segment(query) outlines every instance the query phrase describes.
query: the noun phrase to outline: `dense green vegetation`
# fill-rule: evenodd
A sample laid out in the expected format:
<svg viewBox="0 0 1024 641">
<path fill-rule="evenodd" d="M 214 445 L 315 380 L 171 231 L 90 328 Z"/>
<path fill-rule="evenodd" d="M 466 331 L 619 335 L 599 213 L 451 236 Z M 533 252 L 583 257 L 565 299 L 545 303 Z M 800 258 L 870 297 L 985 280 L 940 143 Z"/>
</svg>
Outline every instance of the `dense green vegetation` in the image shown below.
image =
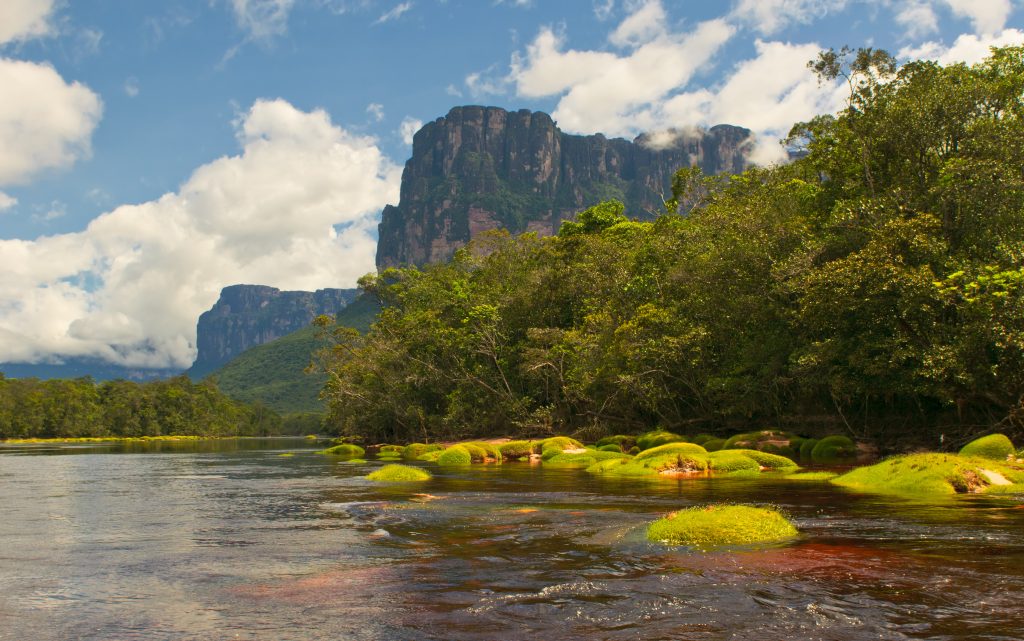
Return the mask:
<svg viewBox="0 0 1024 641">
<path fill-rule="evenodd" d="M 89 377 L 69 380 L 7 379 L 0 373 L 0 438 L 151 437 L 173 435 L 231 436 L 264 436 L 280 433 L 281 417 L 262 405 L 245 405 L 222 394 L 212 382 L 194 383 L 184 376 L 140 384 L 120 379 L 97 384 Z"/>
<path fill-rule="evenodd" d="M 778 542 L 796 537 L 798 532 L 795 526 L 775 509 L 738 505 L 711 505 L 684 509 L 654 522 L 647 528 L 647 538 L 652 541 L 676 545 L 687 545 L 706 549 L 720 546 Z"/>
<path fill-rule="evenodd" d="M 957 447 L 993 425 L 1014 437 L 1024 430 L 1024 144 L 1024 48 L 1004 48 L 976 66 L 912 62 L 900 67 L 880 51 L 827 52 L 813 65 L 824 78 L 849 80 L 849 105 L 842 112 L 795 126 L 788 142 L 807 153 L 793 163 L 721 179 L 680 171 L 666 213 L 653 222 L 631 222 L 620 204 L 612 201 L 587 209 L 552 238 L 494 234 L 463 249 L 446 265 L 388 270 L 362 279 L 360 286 L 385 304 L 377 322 L 366 335 L 338 327 L 321 359 L 333 428 L 385 442 L 467 437 L 481 434 L 634 433 L 658 426 L 680 434 L 693 425 L 708 433 L 747 424 L 792 426 L 809 435 L 841 431 L 891 447 L 912 442 Z"/>
<path fill-rule="evenodd" d="M 247 350 L 210 375 L 224 393 L 238 400 L 249 403 L 259 402 L 286 416 L 286 423 L 296 426 L 289 432 L 304 433 L 317 431 L 325 408 L 318 395 L 326 380 L 322 373 L 307 373 L 313 353 L 321 347 L 316 326 L 311 326 L 270 342 Z M 351 327 L 366 332 L 379 310 L 374 298 L 363 296 L 356 299 L 337 314 L 335 321 L 339 326 Z"/>
</svg>

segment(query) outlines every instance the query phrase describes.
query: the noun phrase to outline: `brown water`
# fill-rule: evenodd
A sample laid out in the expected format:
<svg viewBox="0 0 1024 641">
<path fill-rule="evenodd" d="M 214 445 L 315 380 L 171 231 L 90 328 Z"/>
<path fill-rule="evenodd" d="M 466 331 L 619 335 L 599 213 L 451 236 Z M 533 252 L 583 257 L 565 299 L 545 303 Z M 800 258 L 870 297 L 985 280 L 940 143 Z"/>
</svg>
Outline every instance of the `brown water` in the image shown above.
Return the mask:
<svg viewBox="0 0 1024 641">
<path fill-rule="evenodd" d="M 309 443 L 293 440 L 246 440 L 196 444 L 160 444 L 127 452 L 116 446 L 17 447 L 0 450 L 0 640 L 417 639 L 693 639 L 1024 639 L 1024 497 L 969 497 L 930 504 L 850 493 L 822 483 L 764 480 L 608 481 L 579 471 L 515 464 L 447 470 L 424 464 L 437 476 L 423 485 L 380 486 L 361 477 L 382 463 L 347 464 L 313 454 Z M 740 549 L 708 554 L 647 543 L 643 535 L 646 524 L 670 510 L 713 501 L 775 504 L 794 519 L 803 534 L 793 543 L 759 550 Z"/>
</svg>

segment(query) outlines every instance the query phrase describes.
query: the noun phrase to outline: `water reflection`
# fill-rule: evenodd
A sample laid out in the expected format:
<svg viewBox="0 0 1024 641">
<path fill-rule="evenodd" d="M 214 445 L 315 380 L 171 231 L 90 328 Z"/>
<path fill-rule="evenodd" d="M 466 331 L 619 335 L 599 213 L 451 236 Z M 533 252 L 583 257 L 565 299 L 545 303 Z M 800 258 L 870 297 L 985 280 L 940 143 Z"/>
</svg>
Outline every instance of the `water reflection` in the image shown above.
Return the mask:
<svg viewBox="0 0 1024 641">
<path fill-rule="evenodd" d="M 1024 511 L 1017 497 L 956 499 L 932 504 L 854 494 L 820 483 L 733 479 L 633 482 L 590 477 L 578 470 L 509 465 L 435 471 L 435 479 L 416 485 L 375 485 L 361 478 L 380 463 L 345 463 L 311 453 L 312 444 L 300 441 L 254 441 L 116 455 L 106 446 L 75 448 L 76 456 L 0 456 L 0 489 L 6 501 L 0 531 L 0 639 L 508 639 L 532 636 L 555 639 L 1007 639 L 1024 629 L 1020 603 L 1024 594 Z M 777 505 L 798 522 L 802 537 L 789 545 L 703 554 L 647 543 L 644 525 L 663 513 L 689 505 L 722 500 Z"/>
</svg>

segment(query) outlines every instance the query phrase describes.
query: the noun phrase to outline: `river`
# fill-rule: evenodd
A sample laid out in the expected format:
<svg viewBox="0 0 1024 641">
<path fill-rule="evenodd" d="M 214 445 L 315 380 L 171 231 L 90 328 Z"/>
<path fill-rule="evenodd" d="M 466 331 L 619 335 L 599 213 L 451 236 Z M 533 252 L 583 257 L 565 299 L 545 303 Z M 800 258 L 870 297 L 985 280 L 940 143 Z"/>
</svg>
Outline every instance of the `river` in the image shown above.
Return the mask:
<svg viewBox="0 0 1024 641">
<path fill-rule="evenodd" d="M 347 463 L 315 454 L 311 442 L 283 438 L 128 446 L 104 444 L 0 447 L 0 640 L 409 640 L 516 639 L 703 640 L 1024 639 L 1024 497 L 962 497 L 929 503 L 852 493 L 820 482 L 735 479 L 625 481 L 595 478 L 580 470 L 547 468 L 520 463 L 445 470 L 426 463 L 436 478 L 418 485 L 378 485 L 362 478 L 381 462 Z M 644 537 L 645 524 L 676 508 L 719 501 L 777 505 L 802 531 L 799 540 L 776 547 L 703 553 L 649 543 Z"/>
</svg>

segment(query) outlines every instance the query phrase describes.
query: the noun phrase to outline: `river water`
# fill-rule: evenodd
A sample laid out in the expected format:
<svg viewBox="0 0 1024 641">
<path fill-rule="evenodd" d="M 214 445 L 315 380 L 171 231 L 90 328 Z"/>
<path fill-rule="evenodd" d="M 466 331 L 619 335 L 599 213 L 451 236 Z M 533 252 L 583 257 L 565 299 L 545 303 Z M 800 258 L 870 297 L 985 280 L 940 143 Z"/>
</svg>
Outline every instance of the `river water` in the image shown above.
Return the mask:
<svg viewBox="0 0 1024 641">
<path fill-rule="evenodd" d="M 1024 497 L 970 497 L 930 503 L 856 494 L 816 482 L 729 479 L 628 481 L 594 478 L 581 471 L 516 463 L 451 470 L 427 464 L 436 478 L 423 484 L 382 486 L 361 478 L 381 462 L 346 463 L 312 453 L 312 444 L 298 440 L 242 440 L 192 444 L 0 447 L 0 640 L 305 640 L 534 639 L 697 640 L 1024 639 Z M 645 542 L 645 524 L 676 508 L 718 501 L 778 505 L 802 531 L 799 540 L 776 547 L 703 553 Z"/>
</svg>

